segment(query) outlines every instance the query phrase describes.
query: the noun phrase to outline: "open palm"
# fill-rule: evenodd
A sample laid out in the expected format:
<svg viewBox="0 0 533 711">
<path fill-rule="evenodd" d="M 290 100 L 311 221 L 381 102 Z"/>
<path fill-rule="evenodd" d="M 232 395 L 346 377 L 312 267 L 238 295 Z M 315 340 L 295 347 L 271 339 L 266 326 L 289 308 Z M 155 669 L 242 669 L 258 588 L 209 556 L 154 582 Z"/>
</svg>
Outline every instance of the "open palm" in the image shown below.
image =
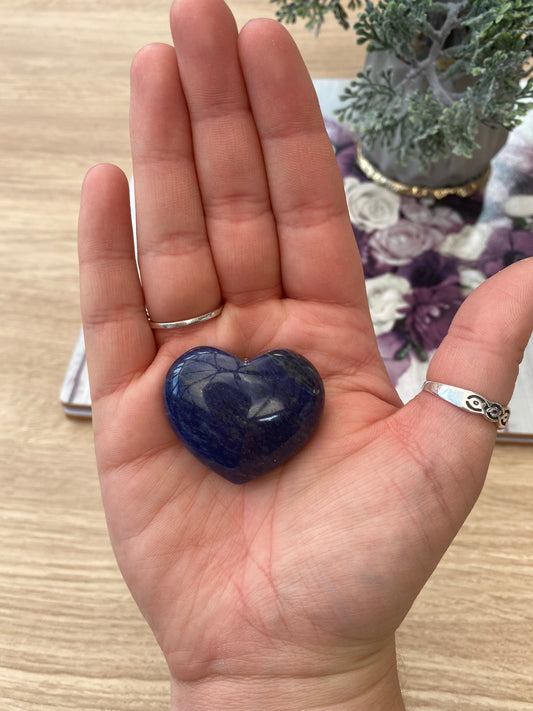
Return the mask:
<svg viewBox="0 0 533 711">
<path fill-rule="evenodd" d="M 382 649 L 392 654 L 394 631 L 472 507 L 482 485 L 495 436 L 494 426 L 424 393 L 403 408 L 379 357 L 366 302 L 364 281 L 338 171 L 309 77 L 288 33 L 274 21 L 254 21 L 239 33 L 223 0 L 180 0 L 172 6 L 171 25 L 175 46 L 150 45 L 133 61 L 131 126 L 141 287 L 135 262 L 126 176 L 107 164 L 92 169 L 85 179 L 80 217 L 80 266 L 83 320 L 90 374 L 97 458 L 110 535 L 122 573 L 163 649 L 174 679 L 186 682 L 216 676 L 332 674 L 352 668 Z M 182 353 L 197 345 L 215 346 L 245 359 L 274 348 L 291 348 L 310 359 L 324 379 L 326 402 L 323 419 L 308 446 L 279 469 L 243 486 L 234 486 L 202 466 L 176 439 L 162 409 L 162 384 L 169 366 Z M 431 378 L 476 390 L 501 403 L 510 399 L 521 353 L 532 327 L 533 265 L 527 260 L 486 284 L 466 302 L 431 366 Z M 146 318 L 145 303 L 155 321 L 174 321 L 204 313 L 224 303 L 220 317 L 185 329 L 153 333 Z"/>
</svg>

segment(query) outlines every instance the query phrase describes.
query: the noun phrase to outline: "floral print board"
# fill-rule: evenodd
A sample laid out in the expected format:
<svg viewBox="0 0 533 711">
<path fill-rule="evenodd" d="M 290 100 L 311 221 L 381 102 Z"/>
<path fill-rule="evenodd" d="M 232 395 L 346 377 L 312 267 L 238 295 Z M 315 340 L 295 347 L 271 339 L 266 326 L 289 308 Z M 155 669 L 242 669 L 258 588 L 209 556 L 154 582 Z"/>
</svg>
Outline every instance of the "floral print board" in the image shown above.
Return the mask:
<svg viewBox="0 0 533 711">
<path fill-rule="evenodd" d="M 506 145 L 493 161 L 490 179 L 482 192 L 467 198 L 452 196 L 442 199 L 402 196 L 369 180 L 356 164 L 357 134 L 326 115 L 326 126 L 342 174 L 351 221 L 363 264 L 371 313 L 380 350 L 392 380 L 404 402 L 410 399 L 419 391 L 424 380 L 428 362 L 444 337 L 459 306 L 473 289 L 490 276 L 513 262 L 533 255 L 533 113 L 511 134 Z M 520 435 L 533 433 L 533 408 L 523 388 L 522 402 L 515 403 L 521 389 L 518 383 L 511 407 L 518 411 L 508 431 Z M 533 343 L 527 350 L 521 373 L 522 382 L 526 377 L 529 393 L 533 390 Z"/>
</svg>

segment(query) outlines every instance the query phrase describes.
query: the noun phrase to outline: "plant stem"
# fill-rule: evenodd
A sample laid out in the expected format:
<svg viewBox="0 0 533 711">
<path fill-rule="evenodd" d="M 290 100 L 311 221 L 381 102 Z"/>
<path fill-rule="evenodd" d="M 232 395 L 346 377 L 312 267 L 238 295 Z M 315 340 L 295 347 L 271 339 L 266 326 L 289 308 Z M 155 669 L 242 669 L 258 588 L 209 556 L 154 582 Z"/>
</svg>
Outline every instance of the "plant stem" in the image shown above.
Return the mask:
<svg viewBox="0 0 533 711">
<path fill-rule="evenodd" d="M 408 84 L 421 75 L 425 77 L 434 95 L 444 106 L 448 107 L 452 106 L 457 97 L 445 89 L 440 81 L 439 74 L 436 69 L 436 64 L 437 60 L 442 53 L 445 44 L 450 34 L 456 26 L 457 28 L 460 11 L 468 4 L 464 0 L 457 2 L 447 4 L 446 9 L 446 17 L 443 24 L 440 29 L 427 30 L 427 34 L 431 37 L 432 42 L 430 50 L 428 54 L 423 60 L 419 61 L 415 60 L 416 63 L 400 84 Z"/>
</svg>

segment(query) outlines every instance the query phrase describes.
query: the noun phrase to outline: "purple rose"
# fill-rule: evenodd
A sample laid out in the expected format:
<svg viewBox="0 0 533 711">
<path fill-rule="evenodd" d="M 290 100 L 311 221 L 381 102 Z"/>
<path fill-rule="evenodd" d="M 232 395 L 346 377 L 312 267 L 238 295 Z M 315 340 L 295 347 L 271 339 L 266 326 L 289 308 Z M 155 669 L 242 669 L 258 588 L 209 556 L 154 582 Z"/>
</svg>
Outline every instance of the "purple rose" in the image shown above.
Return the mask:
<svg viewBox="0 0 533 711">
<path fill-rule="evenodd" d="M 336 151 L 344 147 L 351 145 L 355 145 L 355 139 L 353 131 L 349 129 L 346 125 L 343 125 L 329 118 L 325 118 L 324 121 L 328 136 Z"/>
<path fill-rule="evenodd" d="M 405 321 L 405 326 L 413 343 L 418 345 L 427 351 L 432 350 L 438 347 L 447 333 L 453 318 L 463 299 L 459 286 L 455 283 L 449 283 L 452 278 L 435 287 L 423 287 L 415 288 L 411 294 L 404 295 L 404 300 L 410 305 L 401 310 L 406 314 Z"/>
<path fill-rule="evenodd" d="M 462 229 L 464 222 L 460 214 L 455 210 L 450 207 L 442 206 L 433 206 L 430 202 L 410 197 L 403 196 L 401 206 L 401 211 L 404 217 L 408 219 L 412 222 L 437 228 L 444 236 Z"/>
<path fill-rule="evenodd" d="M 409 221 L 401 218 L 397 223 L 385 229 L 374 231 L 369 240 L 369 248 L 377 262 L 393 266 L 405 265 L 422 253 L 435 248 L 444 240 L 445 236 L 436 229 L 430 226 Z"/>
<path fill-rule="evenodd" d="M 400 378 L 410 367 L 411 359 L 408 354 L 403 358 L 396 358 L 397 354 L 405 347 L 405 340 L 397 333 L 391 330 L 391 332 L 378 336 L 377 341 L 379 350 L 386 367 L 389 376 L 394 386 L 396 386 Z"/>
<path fill-rule="evenodd" d="M 417 257 L 408 264 L 399 268 L 397 274 L 409 280 L 413 287 L 434 287 L 444 283 L 458 283 L 458 263 L 456 258 L 444 256 L 434 251 L 428 251 Z"/>
<path fill-rule="evenodd" d="M 344 177 L 352 176 L 358 173 L 356 162 L 356 151 L 355 144 L 351 144 L 339 150 L 336 155 L 337 164 L 341 174 Z"/>
<path fill-rule="evenodd" d="M 464 224 L 462 216 L 451 208 L 442 206 L 443 207 L 436 207 L 432 212 L 432 225 L 445 235 L 448 235 L 456 232 L 462 229 Z"/>
<path fill-rule="evenodd" d="M 403 196 L 401 199 L 401 209 L 403 216 L 413 222 L 427 225 L 432 223 L 432 211 L 429 205 L 424 201 L 408 196 Z"/>
<path fill-rule="evenodd" d="M 389 266 L 377 263 L 369 248 L 369 233 L 359 229 L 354 225 L 352 223 L 352 227 L 358 248 L 361 260 L 363 265 L 364 273 L 366 279 L 393 271 Z"/>
<path fill-rule="evenodd" d="M 326 117 L 325 124 L 328 135 L 334 149 L 339 169 L 343 177 L 355 175 L 358 171 L 356 163 L 356 146 L 354 133 L 344 126 Z"/>
<path fill-rule="evenodd" d="M 527 257 L 533 256 L 533 232 L 520 230 L 514 231 L 503 227 L 494 231 L 489 240 L 486 248 L 479 260 L 482 270 L 487 276 L 491 276 L 507 266 L 515 262 Z"/>
</svg>

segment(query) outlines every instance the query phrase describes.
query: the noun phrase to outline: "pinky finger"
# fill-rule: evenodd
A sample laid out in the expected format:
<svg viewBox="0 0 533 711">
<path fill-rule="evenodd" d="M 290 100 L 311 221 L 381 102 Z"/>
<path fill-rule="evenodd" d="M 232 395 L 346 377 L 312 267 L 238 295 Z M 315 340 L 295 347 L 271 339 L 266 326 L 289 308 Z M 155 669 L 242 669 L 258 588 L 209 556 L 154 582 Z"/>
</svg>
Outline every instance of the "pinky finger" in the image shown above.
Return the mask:
<svg viewBox="0 0 533 711">
<path fill-rule="evenodd" d="M 118 390 L 147 368 L 154 358 L 156 347 L 145 313 L 144 300 L 135 259 L 127 178 L 117 167 L 105 164 L 96 166 L 89 171 L 83 183 L 79 220 L 78 241 L 81 310 L 93 404 L 106 395 Z"/>
</svg>

